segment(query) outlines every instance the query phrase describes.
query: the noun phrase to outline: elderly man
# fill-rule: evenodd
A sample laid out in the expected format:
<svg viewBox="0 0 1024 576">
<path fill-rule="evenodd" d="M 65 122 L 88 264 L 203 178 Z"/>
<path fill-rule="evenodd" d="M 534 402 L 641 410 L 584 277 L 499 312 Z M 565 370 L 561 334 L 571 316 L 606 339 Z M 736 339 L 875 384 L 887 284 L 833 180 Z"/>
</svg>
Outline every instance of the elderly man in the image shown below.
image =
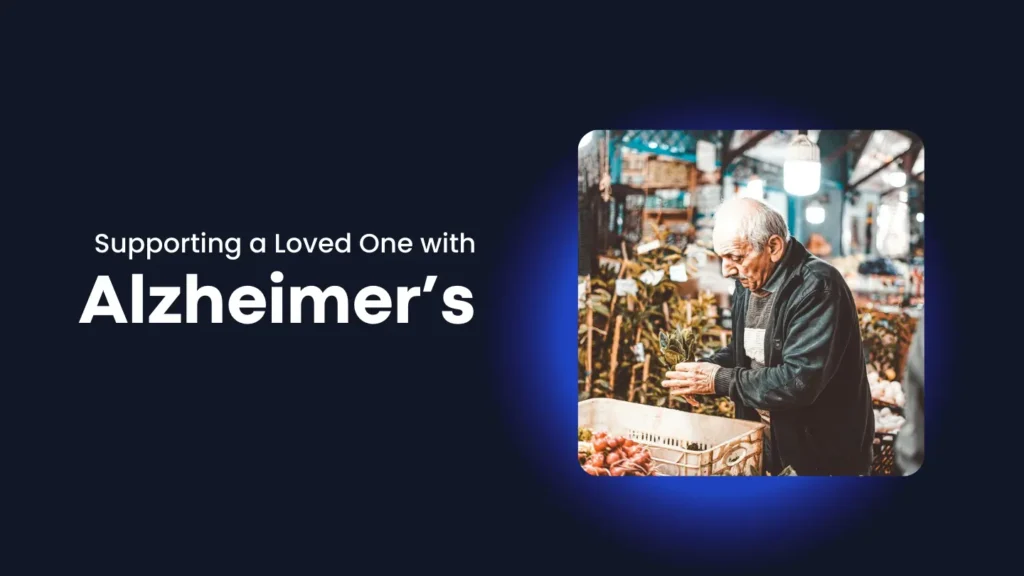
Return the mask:
<svg viewBox="0 0 1024 576">
<path fill-rule="evenodd" d="M 737 280 L 733 306 L 734 336 L 730 344 L 705 362 L 681 363 L 668 372 L 663 385 L 676 395 L 713 394 L 729 396 L 736 404 L 738 418 L 761 420 L 766 424 L 764 471 L 775 476 L 788 465 L 799 475 L 870 475 L 874 420 L 854 299 L 843 277 L 835 268 L 809 253 L 800 243 L 790 237 L 784 219 L 768 205 L 753 199 L 741 198 L 725 202 L 717 212 L 713 238 L 715 252 L 723 259 L 723 276 Z"/>
</svg>

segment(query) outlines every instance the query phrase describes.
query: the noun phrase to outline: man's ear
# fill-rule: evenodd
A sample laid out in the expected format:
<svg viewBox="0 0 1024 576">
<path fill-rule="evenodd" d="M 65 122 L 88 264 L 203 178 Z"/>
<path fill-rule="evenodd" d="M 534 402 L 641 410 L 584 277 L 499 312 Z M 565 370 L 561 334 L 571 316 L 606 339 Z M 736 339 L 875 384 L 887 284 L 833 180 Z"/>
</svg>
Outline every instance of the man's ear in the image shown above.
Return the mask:
<svg viewBox="0 0 1024 576">
<path fill-rule="evenodd" d="M 772 262 L 777 263 L 782 259 L 785 247 L 785 242 L 781 236 L 777 235 L 772 235 L 768 241 L 769 254 Z"/>
</svg>

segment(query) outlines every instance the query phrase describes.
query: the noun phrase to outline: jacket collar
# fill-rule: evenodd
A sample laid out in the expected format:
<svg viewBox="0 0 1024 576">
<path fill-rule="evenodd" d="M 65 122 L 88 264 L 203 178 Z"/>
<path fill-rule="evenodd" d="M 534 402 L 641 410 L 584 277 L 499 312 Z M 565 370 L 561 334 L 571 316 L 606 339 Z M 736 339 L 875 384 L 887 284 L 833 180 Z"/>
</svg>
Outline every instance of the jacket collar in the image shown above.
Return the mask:
<svg viewBox="0 0 1024 576">
<path fill-rule="evenodd" d="M 768 280 L 762 288 L 765 291 L 769 293 L 777 293 L 794 275 L 799 274 L 800 269 L 805 258 L 808 253 L 804 247 L 791 236 L 787 242 L 783 258 L 773 271 Z"/>
<path fill-rule="evenodd" d="M 789 282 L 790 279 L 800 274 L 804 262 L 809 254 L 803 245 L 794 238 L 790 237 L 787 242 L 785 252 L 783 257 L 765 285 L 764 289 L 770 292 L 776 292 Z"/>
</svg>

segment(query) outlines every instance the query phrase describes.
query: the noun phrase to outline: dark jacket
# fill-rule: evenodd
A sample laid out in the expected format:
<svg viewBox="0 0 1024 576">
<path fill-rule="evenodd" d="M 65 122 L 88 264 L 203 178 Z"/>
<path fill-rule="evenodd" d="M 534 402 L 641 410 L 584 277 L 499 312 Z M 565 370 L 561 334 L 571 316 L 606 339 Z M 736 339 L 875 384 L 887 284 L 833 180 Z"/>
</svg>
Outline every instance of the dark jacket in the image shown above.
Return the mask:
<svg viewBox="0 0 1024 576">
<path fill-rule="evenodd" d="M 744 351 L 744 324 L 749 292 L 737 282 L 733 304 L 734 336 L 729 346 L 716 352 L 711 361 L 724 367 L 716 381 L 716 391 L 735 400 L 738 418 L 759 420 L 756 408 L 770 411 L 775 450 L 783 468 L 790 464 L 798 475 L 869 475 L 873 458 L 874 416 L 862 348 L 856 305 L 846 281 L 834 267 L 812 255 L 799 242 L 791 238 L 779 266 L 772 276 L 772 284 L 778 286 L 765 335 L 765 369 L 752 369 Z"/>
</svg>

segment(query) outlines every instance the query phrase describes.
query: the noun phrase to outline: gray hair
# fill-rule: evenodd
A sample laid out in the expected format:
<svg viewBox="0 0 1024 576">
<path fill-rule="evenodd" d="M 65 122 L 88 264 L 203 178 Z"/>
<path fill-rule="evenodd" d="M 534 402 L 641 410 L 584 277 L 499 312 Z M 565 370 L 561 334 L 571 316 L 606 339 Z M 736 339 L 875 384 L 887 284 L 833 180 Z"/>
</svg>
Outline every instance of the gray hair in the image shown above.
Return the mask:
<svg viewBox="0 0 1024 576">
<path fill-rule="evenodd" d="M 735 231 L 739 238 L 750 243 L 755 251 L 759 252 L 765 248 L 770 237 L 777 234 L 786 242 L 789 238 L 789 231 L 783 216 L 771 206 L 762 201 L 751 198 L 740 197 L 725 201 L 717 210 L 715 216 L 716 224 L 727 221 L 735 225 Z"/>
</svg>

